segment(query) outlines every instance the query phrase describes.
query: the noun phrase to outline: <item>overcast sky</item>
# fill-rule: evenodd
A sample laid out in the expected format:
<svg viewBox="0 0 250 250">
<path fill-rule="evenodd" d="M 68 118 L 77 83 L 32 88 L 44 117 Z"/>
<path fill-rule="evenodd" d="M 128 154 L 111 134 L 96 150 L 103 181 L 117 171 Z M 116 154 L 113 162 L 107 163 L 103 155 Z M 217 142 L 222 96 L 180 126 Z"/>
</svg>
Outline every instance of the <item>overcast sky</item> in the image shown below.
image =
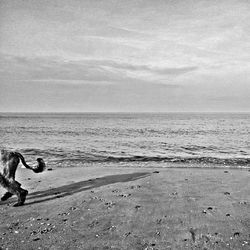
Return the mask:
<svg viewBox="0 0 250 250">
<path fill-rule="evenodd" d="M 110 111 L 148 112 L 157 111 L 250 111 L 250 1 L 246 0 L 80 0 L 0 0 L 0 111 L 26 112 L 45 111 L 73 112 Z"/>
</svg>

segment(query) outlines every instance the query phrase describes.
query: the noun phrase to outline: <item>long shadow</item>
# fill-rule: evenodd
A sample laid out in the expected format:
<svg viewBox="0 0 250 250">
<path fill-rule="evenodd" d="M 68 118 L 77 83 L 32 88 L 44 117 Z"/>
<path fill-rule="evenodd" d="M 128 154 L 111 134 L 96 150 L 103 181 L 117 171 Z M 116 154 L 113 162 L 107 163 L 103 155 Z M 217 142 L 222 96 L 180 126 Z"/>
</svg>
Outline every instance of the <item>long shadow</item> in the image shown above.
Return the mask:
<svg viewBox="0 0 250 250">
<path fill-rule="evenodd" d="M 82 181 L 66 185 L 55 188 L 45 190 L 31 193 L 28 195 L 26 200 L 25 205 L 28 205 L 35 204 L 56 199 L 72 195 L 81 192 L 99 187 L 121 182 L 126 182 L 133 181 L 150 176 L 150 173 L 146 172 L 136 172 L 136 173 L 116 175 L 111 175 L 93 179 L 87 180 Z M 0 205 L 6 204 L 8 202 L 4 202 Z M 28 200 L 32 200 L 35 199 L 35 201 L 28 202 L 30 201 Z M 12 199 L 8 201 L 13 201 L 13 199 Z"/>
</svg>

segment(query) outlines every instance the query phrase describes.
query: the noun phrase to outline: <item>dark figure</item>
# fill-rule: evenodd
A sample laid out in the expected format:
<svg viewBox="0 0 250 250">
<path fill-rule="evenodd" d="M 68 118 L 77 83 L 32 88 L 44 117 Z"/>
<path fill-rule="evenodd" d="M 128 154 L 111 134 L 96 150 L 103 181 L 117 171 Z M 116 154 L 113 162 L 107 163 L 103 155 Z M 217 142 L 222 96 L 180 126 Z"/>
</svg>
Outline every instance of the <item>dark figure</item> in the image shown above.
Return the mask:
<svg viewBox="0 0 250 250">
<path fill-rule="evenodd" d="M 24 204 L 28 191 L 24 189 L 21 188 L 21 184 L 15 180 L 15 176 L 16 170 L 21 159 L 22 164 L 27 168 L 32 170 L 36 173 L 39 173 L 43 171 L 46 167 L 46 166 L 42 158 L 37 158 L 37 160 L 38 164 L 33 167 L 26 164 L 24 157 L 20 154 L 21 153 L 4 150 L 2 149 L 0 152 L 0 166 L 1 164 L 3 169 L 2 174 L 0 171 L 0 183 L 7 191 L 1 198 L 2 201 L 4 201 L 11 197 L 14 193 L 18 198 L 18 202 L 13 205 L 16 206 L 20 206 Z"/>
</svg>

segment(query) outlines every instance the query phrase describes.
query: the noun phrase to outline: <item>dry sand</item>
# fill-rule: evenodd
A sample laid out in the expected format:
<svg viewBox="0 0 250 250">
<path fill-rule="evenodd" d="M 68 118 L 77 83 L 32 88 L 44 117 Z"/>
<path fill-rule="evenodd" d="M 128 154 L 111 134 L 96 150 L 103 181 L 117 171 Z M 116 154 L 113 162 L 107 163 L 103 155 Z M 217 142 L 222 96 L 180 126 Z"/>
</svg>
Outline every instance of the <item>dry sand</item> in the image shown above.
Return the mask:
<svg viewBox="0 0 250 250">
<path fill-rule="evenodd" d="M 24 188 L 29 189 L 29 194 L 24 206 L 16 208 L 12 207 L 17 197 L 12 198 L 7 202 L 0 203 L 0 249 L 126 249 L 250 249 L 250 172 L 246 170 L 202 169 L 171 168 L 167 169 L 143 168 L 88 167 L 82 168 L 55 169 L 39 174 L 35 174 L 25 169 L 18 169 L 17 180 L 21 182 Z M 0 189 L 0 196 L 4 193 L 4 189 Z"/>
</svg>

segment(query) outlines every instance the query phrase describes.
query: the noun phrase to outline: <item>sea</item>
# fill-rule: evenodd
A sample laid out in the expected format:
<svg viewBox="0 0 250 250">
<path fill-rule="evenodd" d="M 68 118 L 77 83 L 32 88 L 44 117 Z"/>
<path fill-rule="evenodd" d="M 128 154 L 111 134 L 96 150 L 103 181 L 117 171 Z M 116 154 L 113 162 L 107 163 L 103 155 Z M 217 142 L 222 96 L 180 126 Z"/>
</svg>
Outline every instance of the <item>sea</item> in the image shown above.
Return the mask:
<svg viewBox="0 0 250 250">
<path fill-rule="evenodd" d="M 5 149 L 14 150 L 22 153 L 29 164 L 35 163 L 36 157 L 43 157 L 48 167 L 89 167 L 94 166 L 141 167 L 198 167 L 203 168 L 207 167 L 238 168 L 250 168 L 250 113 L 0 113 L 0 147 Z"/>
</svg>

